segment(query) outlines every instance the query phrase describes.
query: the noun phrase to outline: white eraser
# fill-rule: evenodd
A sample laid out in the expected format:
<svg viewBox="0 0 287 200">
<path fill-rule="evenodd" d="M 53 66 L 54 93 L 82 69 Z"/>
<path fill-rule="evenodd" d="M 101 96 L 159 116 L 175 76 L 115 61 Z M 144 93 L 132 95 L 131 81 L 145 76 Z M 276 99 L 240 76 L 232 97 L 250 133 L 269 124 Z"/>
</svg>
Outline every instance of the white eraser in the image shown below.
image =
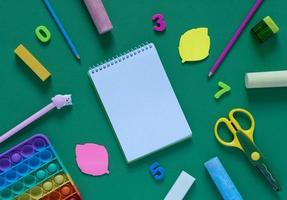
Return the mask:
<svg viewBox="0 0 287 200">
<path fill-rule="evenodd" d="M 181 173 L 164 199 L 165 200 L 182 200 L 194 182 L 195 180 L 196 179 L 184 171 L 181 172 Z"/>
<path fill-rule="evenodd" d="M 245 82 L 246 88 L 262 88 L 281 87 L 287 87 L 287 70 L 283 71 L 275 71 L 263 72 L 247 73 L 245 76 Z"/>
</svg>

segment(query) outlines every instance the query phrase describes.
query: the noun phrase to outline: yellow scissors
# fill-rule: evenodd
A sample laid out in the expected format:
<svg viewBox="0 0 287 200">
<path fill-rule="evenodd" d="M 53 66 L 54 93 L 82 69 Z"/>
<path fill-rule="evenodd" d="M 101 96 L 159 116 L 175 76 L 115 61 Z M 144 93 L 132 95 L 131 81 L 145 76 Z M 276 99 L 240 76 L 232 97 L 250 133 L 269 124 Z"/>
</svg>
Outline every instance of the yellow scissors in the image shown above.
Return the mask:
<svg viewBox="0 0 287 200">
<path fill-rule="evenodd" d="M 239 148 L 245 154 L 252 165 L 259 169 L 259 170 L 264 176 L 275 191 L 281 190 L 279 184 L 268 169 L 266 165 L 262 154 L 259 150 L 254 142 L 254 137 L 253 137 L 255 126 L 255 122 L 253 117 L 251 113 L 246 110 L 240 108 L 236 108 L 229 112 L 229 119 L 224 117 L 218 119 L 215 125 L 214 129 L 215 137 L 221 144 L 225 146 Z M 233 136 L 233 140 L 229 142 L 222 139 L 218 133 L 220 125 L 226 125 L 229 130 Z M 242 127 L 236 119 L 236 114 L 240 114 L 248 117 L 250 121 L 251 125 L 249 129 L 243 129 Z"/>
</svg>

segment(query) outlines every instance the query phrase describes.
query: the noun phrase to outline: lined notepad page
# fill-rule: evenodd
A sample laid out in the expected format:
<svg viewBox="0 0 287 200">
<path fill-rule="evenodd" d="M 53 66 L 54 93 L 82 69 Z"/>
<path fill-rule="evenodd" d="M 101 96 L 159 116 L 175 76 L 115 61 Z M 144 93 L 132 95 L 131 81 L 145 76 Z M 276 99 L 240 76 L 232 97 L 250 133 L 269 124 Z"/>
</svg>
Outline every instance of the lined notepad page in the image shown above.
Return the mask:
<svg viewBox="0 0 287 200">
<path fill-rule="evenodd" d="M 170 83 L 154 45 L 150 43 L 106 63 L 89 70 L 89 74 L 94 84 L 121 146 L 127 161 L 131 162 L 161 149 L 183 140 L 191 137 L 192 133 Z"/>
</svg>

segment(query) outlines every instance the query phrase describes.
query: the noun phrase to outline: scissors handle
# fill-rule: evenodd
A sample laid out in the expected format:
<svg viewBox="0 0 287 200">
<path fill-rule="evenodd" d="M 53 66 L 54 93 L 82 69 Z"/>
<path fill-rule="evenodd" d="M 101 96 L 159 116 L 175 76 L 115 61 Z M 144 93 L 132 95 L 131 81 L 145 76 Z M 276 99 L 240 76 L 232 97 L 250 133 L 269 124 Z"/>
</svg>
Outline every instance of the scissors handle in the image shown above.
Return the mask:
<svg viewBox="0 0 287 200">
<path fill-rule="evenodd" d="M 238 131 L 245 135 L 253 144 L 254 142 L 253 135 L 255 126 L 255 122 L 253 117 L 249 111 L 239 108 L 238 108 L 231 110 L 229 113 L 229 119 L 223 117 L 218 119 L 215 125 L 214 129 L 214 133 L 216 138 L 222 145 L 232 147 L 236 147 L 244 151 L 244 150 L 238 138 L 237 133 Z M 248 117 L 251 123 L 250 128 L 246 129 L 242 128 L 238 121 L 237 121 L 235 117 L 236 113 L 242 113 Z M 229 142 L 228 142 L 220 137 L 219 132 L 219 126 L 222 124 L 226 125 L 228 129 L 233 136 L 233 140 Z"/>
<path fill-rule="evenodd" d="M 243 132 L 254 144 L 254 140 L 253 136 L 255 127 L 255 121 L 251 113 L 248 111 L 244 109 L 240 108 L 237 108 L 230 111 L 229 116 L 230 120 L 234 126 L 237 130 Z M 236 118 L 236 113 L 243 114 L 250 120 L 250 127 L 247 129 L 242 128 L 242 127 L 239 123 Z"/>
<path fill-rule="evenodd" d="M 236 147 L 241 149 L 241 146 L 238 139 L 237 138 L 236 134 L 236 130 L 233 126 L 231 121 L 229 119 L 225 118 L 221 117 L 223 118 L 218 119 L 215 125 L 214 129 L 214 133 L 216 138 L 222 145 L 232 147 Z M 228 129 L 233 136 L 233 137 L 232 141 L 228 142 L 225 140 L 221 138 L 218 131 L 221 124 L 222 124 L 226 125 Z"/>
</svg>

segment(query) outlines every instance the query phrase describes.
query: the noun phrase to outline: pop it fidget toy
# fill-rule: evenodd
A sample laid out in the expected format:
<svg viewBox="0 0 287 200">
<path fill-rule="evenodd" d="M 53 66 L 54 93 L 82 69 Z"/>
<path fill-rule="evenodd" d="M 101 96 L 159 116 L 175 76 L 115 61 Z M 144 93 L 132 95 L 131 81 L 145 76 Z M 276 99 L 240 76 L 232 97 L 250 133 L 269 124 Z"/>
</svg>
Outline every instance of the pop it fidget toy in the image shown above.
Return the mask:
<svg viewBox="0 0 287 200">
<path fill-rule="evenodd" d="M 82 200 L 80 194 L 64 166 L 47 138 L 41 134 L 37 134 L 11 149 L 0 155 L 0 200 L 11 200 L 13 199 L 20 200 Z"/>
</svg>

